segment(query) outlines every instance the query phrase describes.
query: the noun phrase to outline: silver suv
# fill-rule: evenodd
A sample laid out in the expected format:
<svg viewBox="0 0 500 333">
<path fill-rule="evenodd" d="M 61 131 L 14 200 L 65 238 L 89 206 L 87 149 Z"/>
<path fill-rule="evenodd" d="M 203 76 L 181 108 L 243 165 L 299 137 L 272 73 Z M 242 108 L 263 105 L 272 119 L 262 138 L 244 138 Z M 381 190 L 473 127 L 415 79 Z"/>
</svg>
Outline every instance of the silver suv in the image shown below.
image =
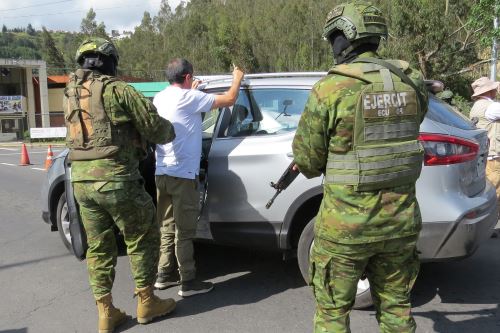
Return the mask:
<svg viewBox="0 0 500 333">
<path fill-rule="evenodd" d="M 314 238 L 313 231 L 314 219 L 322 198 L 322 178 L 307 179 L 301 175 L 277 198 L 269 210 L 265 205 L 275 192 L 269 182 L 277 180 L 293 159 L 291 143 L 311 87 L 326 73 L 278 73 L 246 75 L 236 104 L 231 108 L 215 109 L 205 115 L 203 123 L 203 152 L 200 163 L 200 215 L 197 237 L 220 244 L 271 249 L 284 252 L 284 258 L 297 256 L 300 270 L 307 281 L 308 255 Z M 485 178 L 485 167 L 488 145 L 486 132 L 477 128 L 468 120 L 431 94 L 428 113 L 420 129 L 420 139 L 425 149 L 425 161 L 421 176 L 417 183 L 417 196 L 422 211 L 423 227 L 418 244 L 421 260 L 434 261 L 462 258 L 471 255 L 490 234 L 498 215 L 495 190 Z M 46 222 L 61 233 L 63 242 L 70 248 L 69 221 L 64 186 L 64 161 L 67 153 L 63 152 L 55 160 L 43 189 L 43 215 Z M 204 82 L 200 89 L 210 93 L 223 93 L 231 85 L 231 77 Z M 368 280 L 360 280 L 355 307 L 361 308 L 371 304 Z M 152 180 L 152 171 L 150 163 L 143 174 Z M 151 193 L 155 192 L 149 182 Z"/>
</svg>

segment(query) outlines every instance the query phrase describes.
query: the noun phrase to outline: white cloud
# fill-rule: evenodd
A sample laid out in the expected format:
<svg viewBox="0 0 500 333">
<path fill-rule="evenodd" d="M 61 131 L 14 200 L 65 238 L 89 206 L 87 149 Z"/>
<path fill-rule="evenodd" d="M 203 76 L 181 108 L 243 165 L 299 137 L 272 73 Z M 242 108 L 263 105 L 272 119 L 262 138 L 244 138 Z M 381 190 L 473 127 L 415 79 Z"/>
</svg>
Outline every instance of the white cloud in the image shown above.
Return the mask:
<svg viewBox="0 0 500 333">
<path fill-rule="evenodd" d="M 104 22 L 107 31 L 116 30 L 133 30 L 134 27 L 139 25 L 145 11 L 147 11 L 153 16 L 157 15 L 162 0 L 52 0 L 0 0 L 0 15 L 2 23 L 9 29 L 19 27 L 26 28 L 29 23 L 39 31 L 43 25 L 50 30 L 54 30 L 79 31 L 81 22 L 91 7 L 96 13 L 96 19 L 97 23 Z M 173 11 L 181 0 L 168 0 Z"/>
</svg>

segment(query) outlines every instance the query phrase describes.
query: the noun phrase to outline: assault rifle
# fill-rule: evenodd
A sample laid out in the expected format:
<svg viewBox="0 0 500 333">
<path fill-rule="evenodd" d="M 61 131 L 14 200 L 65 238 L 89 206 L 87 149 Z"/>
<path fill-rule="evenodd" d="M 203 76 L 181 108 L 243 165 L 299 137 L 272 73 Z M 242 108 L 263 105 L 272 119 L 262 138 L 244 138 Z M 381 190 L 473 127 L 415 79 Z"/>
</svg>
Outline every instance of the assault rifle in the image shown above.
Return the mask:
<svg viewBox="0 0 500 333">
<path fill-rule="evenodd" d="M 293 182 L 300 172 L 300 171 L 293 170 L 295 163 L 293 160 L 288 166 L 284 172 L 276 183 L 272 182 L 271 181 L 270 186 L 277 190 L 276 191 L 276 192 L 266 205 L 266 208 L 269 209 L 278 195 L 284 190 Z"/>
</svg>

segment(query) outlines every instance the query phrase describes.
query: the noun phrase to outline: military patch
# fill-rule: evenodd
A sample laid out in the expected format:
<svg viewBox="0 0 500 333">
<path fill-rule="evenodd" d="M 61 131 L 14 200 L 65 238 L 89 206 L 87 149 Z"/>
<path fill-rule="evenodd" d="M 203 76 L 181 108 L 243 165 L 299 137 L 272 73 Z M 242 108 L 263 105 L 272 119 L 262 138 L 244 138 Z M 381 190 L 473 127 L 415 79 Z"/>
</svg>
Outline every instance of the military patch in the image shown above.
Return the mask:
<svg viewBox="0 0 500 333">
<path fill-rule="evenodd" d="M 343 14 L 344 6 L 338 6 L 329 12 L 329 13 L 327 17 L 327 21 L 339 16 L 341 16 Z"/>
<path fill-rule="evenodd" d="M 405 116 L 416 115 L 417 113 L 416 93 L 414 91 L 402 92 L 393 91 L 391 92 L 385 92 L 367 93 L 362 95 L 363 111 L 364 118 L 377 118 L 382 117 Z"/>
</svg>

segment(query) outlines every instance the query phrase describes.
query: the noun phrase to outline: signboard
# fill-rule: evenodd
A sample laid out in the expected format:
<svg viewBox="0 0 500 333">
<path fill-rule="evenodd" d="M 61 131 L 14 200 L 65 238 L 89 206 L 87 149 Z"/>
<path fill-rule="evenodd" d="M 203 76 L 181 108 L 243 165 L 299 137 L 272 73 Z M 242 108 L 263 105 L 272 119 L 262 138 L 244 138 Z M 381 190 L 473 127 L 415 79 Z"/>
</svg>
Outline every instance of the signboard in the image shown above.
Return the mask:
<svg viewBox="0 0 500 333">
<path fill-rule="evenodd" d="M 49 127 L 47 128 L 31 128 L 30 131 L 30 138 L 55 138 L 66 137 L 66 127 Z"/>
<path fill-rule="evenodd" d="M 24 114 L 24 106 L 23 99 L 24 101 L 24 96 L 0 96 L 0 113 L 17 113 Z"/>
</svg>

